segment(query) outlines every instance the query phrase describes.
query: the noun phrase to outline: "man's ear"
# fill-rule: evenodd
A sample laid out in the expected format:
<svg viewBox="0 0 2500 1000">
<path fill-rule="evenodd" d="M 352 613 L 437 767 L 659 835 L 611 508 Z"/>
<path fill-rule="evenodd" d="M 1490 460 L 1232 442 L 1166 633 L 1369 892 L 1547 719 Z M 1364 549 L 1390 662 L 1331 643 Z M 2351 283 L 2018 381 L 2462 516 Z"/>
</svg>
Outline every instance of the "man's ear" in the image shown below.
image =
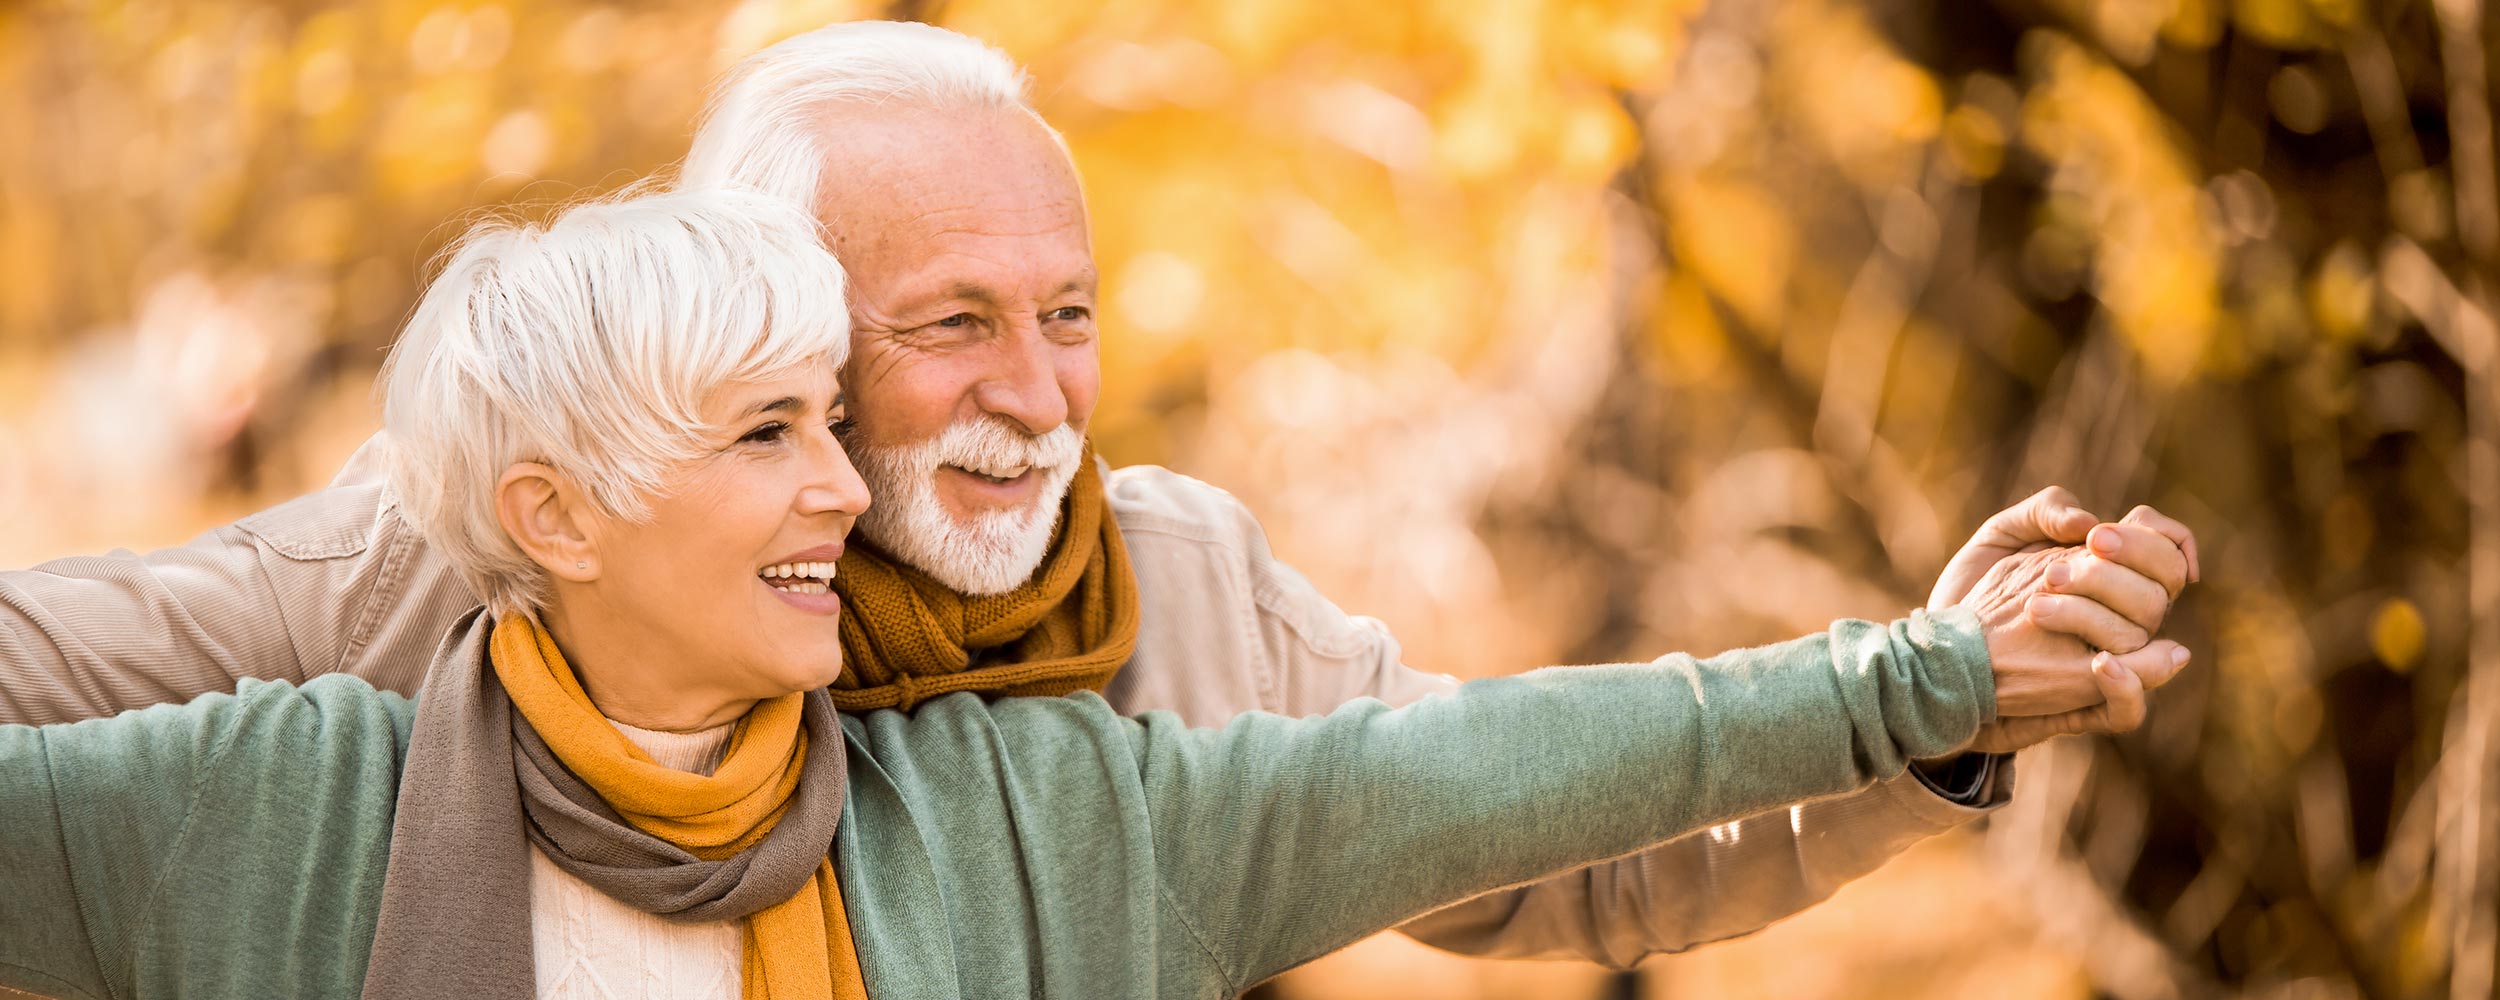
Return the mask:
<svg viewBox="0 0 2500 1000">
<path fill-rule="evenodd" d="M 580 490 L 562 473 L 540 463 L 522 462 L 510 466 L 497 481 L 494 504 L 500 524 L 509 537 L 531 559 L 555 578 L 579 584 L 598 578 L 600 571 L 593 514 Z"/>
</svg>

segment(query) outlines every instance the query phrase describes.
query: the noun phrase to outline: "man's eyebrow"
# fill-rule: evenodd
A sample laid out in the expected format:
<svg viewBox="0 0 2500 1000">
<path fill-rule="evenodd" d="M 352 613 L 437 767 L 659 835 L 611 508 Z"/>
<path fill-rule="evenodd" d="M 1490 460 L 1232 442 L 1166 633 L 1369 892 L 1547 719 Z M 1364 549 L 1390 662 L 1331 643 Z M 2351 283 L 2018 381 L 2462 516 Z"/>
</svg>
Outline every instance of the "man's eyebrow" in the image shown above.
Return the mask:
<svg viewBox="0 0 2500 1000">
<path fill-rule="evenodd" d="M 946 287 L 940 300 L 966 300 L 985 305 L 995 305 L 996 297 L 984 286 L 969 282 L 957 282 Z"/>
<path fill-rule="evenodd" d="M 996 305 L 999 299 L 987 286 L 971 282 L 956 282 L 944 287 L 932 301 L 963 300 L 985 305 Z M 1049 293 L 1050 298 L 1075 292 L 1092 292 L 1098 283 L 1098 277 L 1091 269 L 1062 283 Z"/>
</svg>

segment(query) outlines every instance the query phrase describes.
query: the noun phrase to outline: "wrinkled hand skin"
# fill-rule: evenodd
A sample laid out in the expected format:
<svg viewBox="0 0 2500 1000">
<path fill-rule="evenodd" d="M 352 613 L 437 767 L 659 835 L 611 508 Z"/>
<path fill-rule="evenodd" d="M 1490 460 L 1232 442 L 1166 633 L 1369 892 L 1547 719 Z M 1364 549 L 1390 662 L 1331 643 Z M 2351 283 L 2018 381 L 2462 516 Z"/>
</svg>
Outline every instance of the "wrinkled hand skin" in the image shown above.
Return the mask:
<svg viewBox="0 0 2500 1000">
<path fill-rule="evenodd" d="M 2120 522 L 2095 525 L 2064 490 L 2051 488 L 1991 519 L 1938 582 L 1937 603 L 1966 605 L 1978 615 L 1988 642 L 1997 685 L 1999 719 L 1984 728 L 1970 750 L 2006 753 L 2065 733 L 2129 731 L 2142 723 L 2146 710 L 2145 692 L 2173 678 L 2189 657 L 2175 641 L 2153 639 L 2181 589 L 2198 576 L 2195 540 L 2188 528 L 2148 507 L 2138 507 Z M 1986 570 L 1964 587 L 1981 564 Z"/>
<path fill-rule="evenodd" d="M 1979 616 L 1988 643 L 1997 680 L 1996 692 L 1999 717 L 2043 715 L 2089 707 L 2103 699 L 2088 667 L 2097 649 L 2074 635 L 2050 631 L 2034 620 L 2027 610 L 2033 596 L 2045 593 L 2045 575 L 2049 566 L 2089 552 L 2081 546 L 2043 546 L 2005 558 L 1990 569 L 1962 603 Z"/>
</svg>

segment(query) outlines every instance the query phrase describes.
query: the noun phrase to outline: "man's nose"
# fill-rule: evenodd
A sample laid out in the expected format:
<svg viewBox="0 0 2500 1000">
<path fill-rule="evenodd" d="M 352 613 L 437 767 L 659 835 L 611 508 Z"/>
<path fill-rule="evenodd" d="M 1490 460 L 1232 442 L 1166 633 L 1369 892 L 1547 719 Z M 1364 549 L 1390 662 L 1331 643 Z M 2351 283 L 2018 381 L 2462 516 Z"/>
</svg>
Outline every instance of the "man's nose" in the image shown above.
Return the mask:
<svg viewBox="0 0 2500 1000">
<path fill-rule="evenodd" d="M 1066 423 L 1069 413 L 1067 397 L 1059 381 L 1055 353 L 1059 348 L 1040 333 L 1037 324 L 1027 323 L 995 344 L 994 366 L 975 388 L 975 402 L 983 411 L 1014 420 L 1030 434 L 1041 435 Z"/>
</svg>

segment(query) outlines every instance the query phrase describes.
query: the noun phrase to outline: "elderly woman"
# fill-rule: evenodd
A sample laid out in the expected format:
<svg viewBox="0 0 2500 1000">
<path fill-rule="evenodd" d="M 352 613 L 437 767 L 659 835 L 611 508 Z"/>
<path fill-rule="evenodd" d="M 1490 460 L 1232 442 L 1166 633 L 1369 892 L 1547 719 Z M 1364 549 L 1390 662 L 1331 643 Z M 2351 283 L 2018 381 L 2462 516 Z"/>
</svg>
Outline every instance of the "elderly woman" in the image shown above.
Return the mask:
<svg viewBox="0 0 2500 1000">
<path fill-rule="evenodd" d="M 0 985 L 61 996 L 699 996 L 798 997 L 1221 996 L 1443 903 L 1652 844 L 1689 829 L 1900 773 L 1907 759 L 1953 751 L 1995 714 L 1990 648 L 2040 640 L 2014 600 L 1951 611 L 1884 624 L 1841 621 L 1824 634 L 1734 654 L 1485 681 L 1397 712 L 1364 702 L 1319 719 L 1248 716 L 1217 732 L 1115 716 L 1100 698 L 936 698 L 912 713 L 838 717 L 823 690 L 842 663 L 833 567 L 868 497 L 833 435 L 844 414 L 835 376 L 847 342 L 841 272 L 801 213 L 740 195 L 678 194 L 577 208 L 545 228 L 492 228 L 466 241 L 428 292 L 391 362 L 384 410 L 396 453 L 396 496 L 490 601 L 446 638 L 414 703 L 339 674 L 296 685 L 245 681 L 235 692 L 69 726 L 0 728 Z M 2097 680 L 2123 693 L 2136 675 L 2104 667 Z"/>
</svg>

